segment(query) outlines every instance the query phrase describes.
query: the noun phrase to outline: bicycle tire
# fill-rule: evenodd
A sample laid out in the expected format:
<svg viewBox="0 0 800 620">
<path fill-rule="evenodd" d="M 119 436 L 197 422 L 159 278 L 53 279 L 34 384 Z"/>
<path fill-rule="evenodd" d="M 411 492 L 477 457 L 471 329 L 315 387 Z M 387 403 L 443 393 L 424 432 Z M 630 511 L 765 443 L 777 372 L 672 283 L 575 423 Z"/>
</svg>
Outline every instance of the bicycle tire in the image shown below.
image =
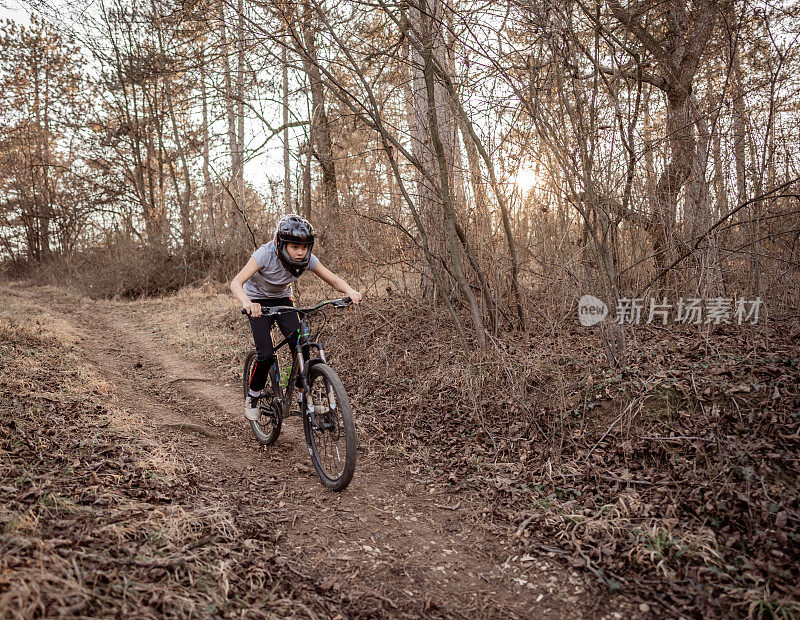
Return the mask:
<svg viewBox="0 0 800 620">
<path fill-rule="evenodd" d="M 275 408 L 272 402 L 261 402 L 261 415 L 258 421 L 249 420 L 251 429 L 259 444 L 269 446 L 275 443 L 281 433 L 282 419 L 280 411 Z M 245 358 L 242 380 L 243 394 L 247 397 L 250 377 L 257 353 L 255 350 L 251 350 Z M 268 381 L 272 388 L 274 394 L 277 387 L 274 366 L 271 366 L 268 372 Z"/>
<path fill-rule="evenodd" d="M 356 468 L 356 433 L 348 396 L 342 383 L 335 371 L 326 364 L 316 363 L 309 369 L 309 388 L 315 403 L 315 413 L 319 428 L 313 429 L 309 414 L 304 413 L 303 420 L 305 436 L 313 466 L 324 486 L 334 491 L 343 491 L 351 481 Z M 326 405 L 322 403 L 323 398 L 314 398 L 318 387 L 331 388 L 324 390 Z M 344 447 L 345 455 L 342 461 L 340 447 Z M 332 407 L 330 399 L 331 392 L 335 400 Z M 328 411 L 317 412 L 320 406 Z"/>
</svg>

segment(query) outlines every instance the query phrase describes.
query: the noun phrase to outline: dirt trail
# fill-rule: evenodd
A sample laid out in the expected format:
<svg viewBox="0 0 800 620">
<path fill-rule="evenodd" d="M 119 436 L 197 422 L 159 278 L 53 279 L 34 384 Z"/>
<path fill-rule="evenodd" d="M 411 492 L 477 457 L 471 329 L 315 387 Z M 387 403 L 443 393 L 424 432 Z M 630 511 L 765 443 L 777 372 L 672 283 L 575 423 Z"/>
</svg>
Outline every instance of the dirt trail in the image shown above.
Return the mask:
<svg viewBox="0 0 800 620">
<path fill-rule="evenodd" d="M 348 600 L 373 600 L 374 610 L 361 606 L 365 615 L 439 615 L 457 617 L 623 617 L 608 610 L 609 601 L 598 601 L 585 577 L 552 557 L 515 557 L 507 536 L 485 527 L 468 497 L 434 494 L 399 464 L 361 451 L 354 481 L 344 493 L 335 494 L 323 488 L 310 465 L 299 418 L 286 420 L 279 441 L 268 449 L 257 445 L 243 416 L 239 386 L 224 382 L 209 369 L 162 344 L 137 317 L 121 311 L 117 304 L 85 301 L 64 311 L 81 335 L 83 352 L 114 387 L 116 406 L 148 426 L 167 452 L 176 451 L 203 472 L 199 492 L 224 504 L 245 504 L 274 518 L 281 528 L 275 552 L 301 578 Z M 16 291 L 45 303 L 40 293 Z"/>
</svg>

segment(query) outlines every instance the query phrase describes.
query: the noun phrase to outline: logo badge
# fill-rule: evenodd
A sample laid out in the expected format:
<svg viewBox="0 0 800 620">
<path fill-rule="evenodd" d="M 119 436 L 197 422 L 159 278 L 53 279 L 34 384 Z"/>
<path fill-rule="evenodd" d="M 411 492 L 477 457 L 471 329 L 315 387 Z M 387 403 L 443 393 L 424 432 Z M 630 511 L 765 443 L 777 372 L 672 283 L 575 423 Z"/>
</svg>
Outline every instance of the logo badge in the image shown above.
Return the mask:
<svg viewBox="0 0 800 620">
<path fill-rule="evenodd" d="M 583 295 L 578 302 L 578 317 L 581 325 L 586 327 L 595 325 L 603 321 L 608 314 L 608 307 L 603 301 L 591 295 Z"/>
</svg>

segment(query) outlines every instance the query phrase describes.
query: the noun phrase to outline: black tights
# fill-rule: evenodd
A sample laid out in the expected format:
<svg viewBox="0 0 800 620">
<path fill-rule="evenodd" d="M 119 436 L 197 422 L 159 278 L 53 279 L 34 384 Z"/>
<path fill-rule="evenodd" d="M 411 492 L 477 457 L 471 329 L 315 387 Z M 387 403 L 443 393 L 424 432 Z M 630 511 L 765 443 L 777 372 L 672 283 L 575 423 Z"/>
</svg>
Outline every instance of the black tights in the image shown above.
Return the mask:
<svg viewBox="0 0 800 620">
<path fill-rule="evenodd" d="M 289 337 L 289 344 L 294 355 L 300 326 L 298 315 L 293 312 L 288 312 L 274 317 L 268 317 L 263 315 L 257 318 L 249 317 L 250 323 L 257 352 L 257 356 L 249 382 L 249 389 L 255 392 L 260 392 L 265 387 L 268 370 L 274 362 L 274 352 L 273 343 L 270 334 L 271 327 L 273 320 L 277 323 L 284 337 Z M 289 306 L 294 305 L 289 297 L 273 299 L 254 299 L 253 302 L 266 306 Z"/>
</svg>

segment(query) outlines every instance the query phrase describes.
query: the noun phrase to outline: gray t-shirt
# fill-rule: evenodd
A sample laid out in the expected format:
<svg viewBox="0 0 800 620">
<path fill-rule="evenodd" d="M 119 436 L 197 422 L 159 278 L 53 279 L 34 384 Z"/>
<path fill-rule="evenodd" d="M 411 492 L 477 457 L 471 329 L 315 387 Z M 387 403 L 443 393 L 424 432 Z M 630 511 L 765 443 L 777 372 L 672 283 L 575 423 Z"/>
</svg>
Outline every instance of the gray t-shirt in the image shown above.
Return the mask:
<svg viewBox="0 0 800 620">
<path fill-rule="evenodd" d="M 244 283 L 243 288 L 249 299 L 271 299 L 291 296 L 290 284 L 297 279 L 280 262 L 274 240 L 262 245 L 253 253 L 252 257 L 257 263 L 260 269 Z M 319 260 L 312 252 L 307 269 L 312 270 L 319 264 Z"/>
</svg>

